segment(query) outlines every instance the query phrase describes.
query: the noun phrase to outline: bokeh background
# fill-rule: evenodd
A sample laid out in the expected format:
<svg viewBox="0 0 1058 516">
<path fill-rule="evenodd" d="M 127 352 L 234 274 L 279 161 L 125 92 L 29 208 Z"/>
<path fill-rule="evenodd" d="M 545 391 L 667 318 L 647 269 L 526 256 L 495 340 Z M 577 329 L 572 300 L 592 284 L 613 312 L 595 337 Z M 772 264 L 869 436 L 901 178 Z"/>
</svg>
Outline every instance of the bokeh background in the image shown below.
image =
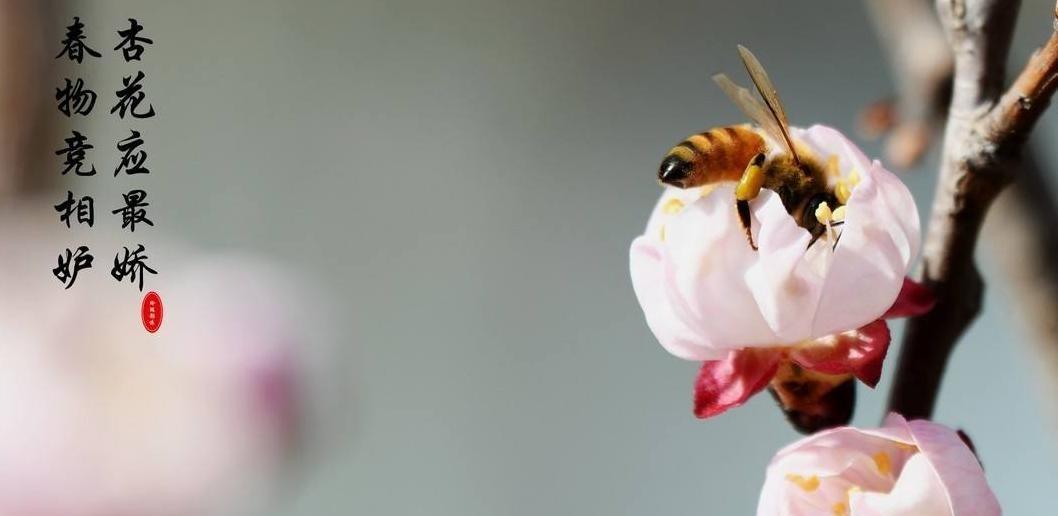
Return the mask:
<svg viewBox="0 0 1058 516">
<path fill-rule="evenodd" d="M 721 70 L 745 82 L 734 45 L 747 44 L 769 68 L 796 124 L 824 123 L 854 134 L 856 115 L 867 103 L 893 94 L 893 83 L 864 4 L 845 0 L 809 2 L 739 1 L 357 1 L 201 0 L 179 2 L 96 0 L 49 4 L 47 50 L 56 54 L 62 29 L 76 14 L 105 58 L 75 68 L 106 97 L 90 119 L 76 122 L 97 144 L 100 169 L 116 156 L 111 143 L 127 135 L 127 125 L 103 111 L 122 76 L 142 68 L 157 117 L 141 125 L 154 168 L 142 184 L 149 192 L 158 233 L 212 253 L 239 250 L 275 264 L 313 293 L 302 308 L 328 314 L 327 368 L 313 371 L 308 392 L 322 408 L 304 424 L 314 427 L 268 515 L 714 515 L 752 514 L 770 455 L 797 437 L 766 394 L 720 418 L 702 423 L 691 414 L 691 385 L 698 366 L 667 355 L 652 338 L 631 290 L 626 254 L 660 191 L 653 174 L 664 150 L 691 132 L 743 120 L 708 77 Z M 996 279 L 989 283 L 985 312 L 956 350 L 939 399 L 937 421 L 966 430 L 975 441 L 989 479 L 1008 514 L 1039 514 L 1052 505 L 1057 476 L 1053 404 L 1026 338 L 1009 309 L 1012 293 Z M 1020 63 L 1051 29 L 1053 2 L 1025 0 L 1012 60 Z M 140 65 L 127 65 L 111 51 L 113 32 L 136 17 L 155 42 Z M 860 387 L 855 423 L 870 426 L 880 421 L 901 334 L 899 322 L 885 375 L 876 392 Z M 29 202 L 46 211 L 61 187 L 96 192 L 100 208 L 122 192 L 106 173 L 93 181 L 56 180 Z M 906 176 L 925 219 L 936 165 L 936 151 Z M 1050 112 L 1036 134 L 1041 141 L 1054 141 L 1056 117 Z M 48 273 L 53 258 L 40 262 L 41 283 L 58 288 Z M 1044 166 L 1058 169 L 1058 151 L 1047 145 Z M 983 269 L 992 278 L 989 252 L 981 252 Z M 878 144 L 863 142 L 869 155 L 880 155 Z M 53 155 L 42 173 L 57 176 Z M 66 124 L 49 104 L 51 123 Z"/>
</svg>

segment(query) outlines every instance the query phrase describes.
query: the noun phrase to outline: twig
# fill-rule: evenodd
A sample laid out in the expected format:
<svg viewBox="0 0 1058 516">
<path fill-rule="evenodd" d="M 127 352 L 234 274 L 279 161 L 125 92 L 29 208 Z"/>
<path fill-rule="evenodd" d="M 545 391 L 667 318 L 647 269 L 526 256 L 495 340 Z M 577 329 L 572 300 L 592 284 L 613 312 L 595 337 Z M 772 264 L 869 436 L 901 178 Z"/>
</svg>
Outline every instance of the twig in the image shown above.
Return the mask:
<svg viewBox="0 0 1058 516">
<path fill-rule="evenodd" d="M 972 257 L 984 217 L 994 198 L 1014 179 L 1021 147 L 1058 86 L 1058 34 L 1052 34 L 1045 46 L 1035 53 L 1009 90 L 1001 95 L 1004 70 L 1019 2 L 995 0 L 938 0 L 937 7 L 955 59 L 953 88 L 938 185 L 923 253 L 922 279 L 935 293 L 938 301 L 933 311 L 909 321 L 888 408 L 909 417 L 930 417 L 943 373 L 954 344 L 980 311 L 984 284 Z"/>
</svg>

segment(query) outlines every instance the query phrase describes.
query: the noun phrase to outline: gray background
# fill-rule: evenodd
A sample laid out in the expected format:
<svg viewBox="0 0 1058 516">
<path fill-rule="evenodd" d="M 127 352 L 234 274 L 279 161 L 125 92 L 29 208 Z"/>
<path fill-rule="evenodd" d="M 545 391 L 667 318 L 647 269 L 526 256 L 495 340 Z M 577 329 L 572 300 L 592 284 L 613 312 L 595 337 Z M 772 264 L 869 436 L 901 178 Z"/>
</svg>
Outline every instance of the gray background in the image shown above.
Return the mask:
<svg viewBox="0 0 1058 516">
<path fill-rule="evenodd" d="M 652 340 L 633 295 L 627 273 L 627 249 L 660 192 L 652 176 L 662 152 L 690 132 L 743 120 L 708 79 L 718 70 L 742 77 L 734 45 L 746 43 L 765 61 L 797 124 L 826 123 L 851 133 L 858 108 L 893 91 L 864 6 L 847 0 L 815 2 L 379 1 L 346 2 L 257 0 L 154 2 L 102 0 L 70 6 L 98 34 L 137 16 L 157 43 L 145 56 L 148 92 L 160 116 L 143 126 L 156 171 L 148 182 L 159 228 L 208 248 L 254 250 L 299 271 L 334 299 L 336 333 L 349 356 L 341 374 L 354 378 L 351 392 L 329 393 L 352 400 L 353 426 L 331 432 L 275 514 L 438 515 L 732 515 L 753 513 L 765 465 L 775 450 L 796 438 L 766 395 L 716 420 L 699 422 L 689 412 L 696 365 L 669 356 Z M 992 283 L 986 309 L 957 351 L 940 397 L 937 420 L 970 432 L 1007 514 L 1037 514 L 1052 505 L 1058 472 L 1049 407 L 1023 335 L 1015 329 L 1002 286 Z M 1026 0 L 1013 59 L 1021 62 L 1051 28 L 1052 2 Z M 861 388 L 857 424 L 874 425 L 880 418 L 893 359 L 877 392 Z M 930 197 L 934 154 L 920 171 L 907 177 L 923 212 Z M 100 142 L 119 140 L 128 130 L 110 117 L 94 117 L 87 129 Z M 109 51 L 89 77 L 106 84 L 129 72 Z M 1054 114 L 1050 114 L 1038 136 L 1054 140 Z"/>
</svg>

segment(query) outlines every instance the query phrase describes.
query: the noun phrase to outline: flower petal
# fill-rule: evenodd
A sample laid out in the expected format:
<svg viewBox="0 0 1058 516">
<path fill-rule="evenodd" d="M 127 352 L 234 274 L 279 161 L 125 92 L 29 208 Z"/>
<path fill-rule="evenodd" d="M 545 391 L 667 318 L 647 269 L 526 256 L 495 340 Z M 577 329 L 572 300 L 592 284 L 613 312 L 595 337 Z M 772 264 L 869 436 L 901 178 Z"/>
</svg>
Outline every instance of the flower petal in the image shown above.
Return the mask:
<svg viewBox="0 0 1058 516">
<path fill-rule="evenodd" d="M 805 251 L 811 238 L 808 232 L 796 224 L 783 205 L 778 195 L 770 191 L 765 191 L 753 202 L 754 226 L 758 230 L 756 237 L 759 249 L 745 275 L 745 280 L 762 315 L 776 336 L 775 344 L 787 344 L 802 341 L 810 335 L 812 321 L 823 284 L 818 265 L 805 259 Z"/>
<path fill-rule="evenodd" d="M 849 494 L 849 507 L 852 514 L 861 515 L 894 516 L 945 516 L 969 514 L 961 512 L 953 512 L 948 502 L 945 487 L 932 469 L 927 457 L 921 454 L 914 454 L 905 464 L 892 490 L 888 493 L 880 492 L 854 491 Z"/>
<path fill-rule="evenodd" d="M 998 501 L 988 485 L 983 471 L 975 455 L 954 430 L 925 420 L 905 421 L 897 415 L 887 422 L 906 425 L 920 450 L 928 459 L 948 494 L 953 514 L 971 516 L 996 516 L 1002 514 Z"/>
<path fill-rule="evenodd" d="M 630 267 L 633 286 L 649 327 L 660 344 L 669 352 L 678 357 L 689 360 L 713 360 L 725 356 L 725 351 L 713 349 L 694 318 L 688 315 L 686 310 L 680 309 L 679 300 L 674 296 L 669 296 L 665 274 L 666 267 L 662 258 L 663 249 L 646 236 L 641 236 L 633 242 L 630 252 Z"/>
<path fill-rule="evenodd" d="M 875 162 L 869 162 L 859 149 L 836 130 L 822 126 L 814 126 L 806 130 L 796 131 L 796 136 L 818 154 L 820 159 L 836 156 L 844 173 L 855 169 L 861 178 L 848 201 L 845 220 L 838 245 L 835 249 L 827 272 L 810 334 L 817 336 L 841 332 L 864 325 L 878 318 L 892 305 L 900 290 L 902 282 L 918 249 L 920 235 L 918 215 L 911 194 L 899 179 Z"/>
<path fill-rule="evenodd" d="M 655 214 L 651 219 L 651 230 L 634 241 L 630 253 L 630 269 L 633 286 L 649 326 L 664 348 L 678 357 L 691 360 L 713 360 L 723 358 L 730 350 L 745 347 L 765 347 L 774 345 L 779 339 L 764 318 L 745 279 L 747 269 L 757 260 L 757 252 L 751 249 L 738 221 L 734 203 L 733 185 L 722 185 L 706 196 L 686 205 L 676 214 Z M 769 193 L 766 197 L 779 204 L 778 197 Z M 666 236 L 660 237 L 662 226 Z M 667 191 L 665 197 L 675 198 Z M 762 225 L 755 221 L 755 229 Z"/>
<path fill-rule="evenodd" d="M 767 349 L 747 349 L 740 351 L 733 351 L 723 360 L 708 361 L 703 364 L 695 384 L 695 393 L 694 410 L 696 416 L 703 419 L 717 415 L 729 409 L 742 405 L 749 397 L 765 388 L 775 374 L 782 356 L 781 352 Z"/>
<path fill-rule="evenodd" d="M 851 373 L 870 387 L 876 386 L 881 376 L 882 366 L 890 341 L 890 332 L 884 320 L 879 319 L 857 330 L 823 338 L 813 342 L 793 348 L 790 353 L 790 359 L 808 369 L 828 374 L 840 374 Z"/>
<path fill-rule="evenodd" d="M 883 316 L 885 319 L 905 317 L 913 317 L 927 312 L 934 306 L 936 299 L 932 291 L 920 283 L 905 277 L 902 287 L 895 302 Z"/>
</svg>

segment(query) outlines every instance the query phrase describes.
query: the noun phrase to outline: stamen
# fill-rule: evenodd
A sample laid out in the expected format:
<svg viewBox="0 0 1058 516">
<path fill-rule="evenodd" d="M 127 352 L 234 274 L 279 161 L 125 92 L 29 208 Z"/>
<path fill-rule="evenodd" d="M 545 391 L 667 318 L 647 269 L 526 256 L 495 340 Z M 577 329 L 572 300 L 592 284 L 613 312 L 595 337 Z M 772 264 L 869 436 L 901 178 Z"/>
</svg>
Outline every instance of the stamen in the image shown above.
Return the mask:
<svg viewBox="0 0 1058 516">
<path fill-rule="evenodd" d="M 799 487 L 806 492 L 811 492 L 817 490 L 820 484 L 820 480 L 816 475 L 806 478 L 800 475 L 794 474 L 787 474 L 786 479 Z"/>
<path fill-rule="evenodd" d="M 872 456 L 875 464 L 879 472 L 883 475 L 889 475 L 892 471 L 890 459 L 888 455 L 884 451 L 880 451 Z"/>
<path fill-rule="evenodd" d="M 817 207 L 814 214 L 820 224 L 824 224 L 828 225 L 831 219 L 833 213 L 828 205 L 827 201 L 823 201 Z"/>
<path fill-rule="evenodd" d="M 840 176 L 840 172 L 839 157 L 835 154 L 829 155 L 826 165 L 826 170 L 828 175 L 835 178 Z"/>
<path fill-rule="evenodd" d="M 825 226 L 825 241 L 833 248 L 835 243 L 831 241 L 834 239 L 831 221 L 833 214 L 827 202 L 825 201 L 820 203 L 815 212 L 815 215 L 818 221 Z"/>
<path fill-rule="evenodd" d="M 680 199 L 676 198 L 672 198 L 665 202 L 662 207 L 662 212 L 667 215 L 673 215 L 679 213 L 684 207 L 684 203 Z"/>
<path fill-rule="evenodd" d="M 844 221 L 846 214 L 846 205 L 842 205 L 832 211 L 831 220 L 836 223 Z"/>
<path fill-rule="evenodd" d="M 839 203 L 843 204 L 847 204 L 848 200 L 851 196 L 852 190 L 860 183 L 860 177 L 858 171 L 853 169 L 847 177 L 838 180 L 835 186 L 835 195 Z"/>
</svg>

